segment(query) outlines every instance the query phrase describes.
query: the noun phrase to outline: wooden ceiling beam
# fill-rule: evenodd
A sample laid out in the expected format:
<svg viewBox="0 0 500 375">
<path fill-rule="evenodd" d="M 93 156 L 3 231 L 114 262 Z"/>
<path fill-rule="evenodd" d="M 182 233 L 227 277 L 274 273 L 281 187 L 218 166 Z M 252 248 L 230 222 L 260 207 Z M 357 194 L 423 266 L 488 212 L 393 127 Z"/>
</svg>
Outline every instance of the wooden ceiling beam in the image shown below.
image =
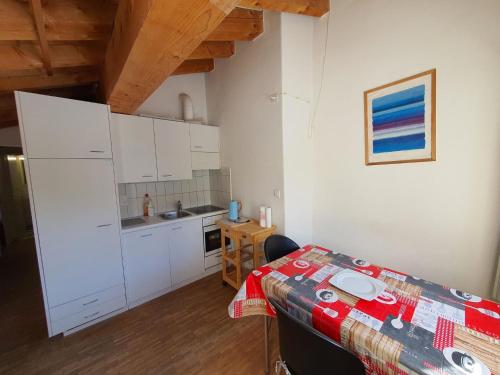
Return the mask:
<svg viewBox="0 0 500 375">
<path fill-rule="evenodd" d="M 88 43 L 78 44 L 58 44 L 51 46 L 51 64 L 52 68 L 63 68 L 76 67 L 97 66 L 101 63 L 103 58 L 102 53 L 103 47 L 97 43 Z M 43 69 L 42 54 L 39 46 L 32 43 L 17 43 L 15 44 L 0 44 L 0 73 L 4 73 L 8 74 L 17 71 L 27 70 L 28 71 L 34 71 Z"/>
<path fill-rule="evenodd" d="M 92 70 L 85 71 L 67 72 L 64 71 L 60 72 L 56 71 L 52 76 L 43 75 L 11 76 L 5 76 L 0 78 L 0 92 L 5 91 L 23 90 L 28 91 L 63 87 L 76 86 L 95 83 L 99 82 L 100 74 L 96 68 Z"/>
<path fill-rule="evenodd" d="M 133 113 L 196 49 L 220 24 L 235 7 L 239 0 L 172 0 L 168 1 L 156 0 L 142 1 L 122 0 L 119 4 L 112 36 L 106 54 L 103 79 L 106 100 L 116 112 Z"/>
<path fill-rule="evenodd" d="M 41 53 L 41 58 L 43 62 L 46 71 L 48 75 L 52 75 L 53 71 L 51 63 L 50 52 L 47 39 L 46 37 L 45 26 L 43 17 L 43 13 L 41 0 L 30 0 L 30 6 L 39 42 Z"/>
<path fill-rule="evenodd" d="M 110 1 L 96 0 L 55 0 L 48 2 L 44 9 L 44 14 L 46 37 L 49 42 L 56 41 L 108 40 L 112 32 L 114 19 L 116 12 L 116 4 Z M 263 15 L 261 11 L 248 9 L 236 8 L 225 18 L 212 35 L 207 36 L 207 41 L 246 41 L 254 39 L 263 32 Z M 36 29 L 33 24 L 27 3 L 14 0 L 0 0 L 0 41 L 36 41 L 38 37 Z"/>
<path fill-rule="evenodd" d="M 224 41 L 220 42 L 203 42 L 189 57 L 190 60 L 208 59 L 221 58 L 226 58 L 230 57 L 234 54 L 235 48 L 234 42 L 229 42 Z"/>
<path fill-rule="evenodd" d="M 214 59 L 201 59 L 199 60 L 185 60 L 171 75 L 178 75 L 198 73 L 204 73 L 212 71 L 214 68 Z"/>
<path fill-rule="evenodd" d="M 263 22 L 263 11 L 238 8 L 235 8 L 222 22 L 206 39 L 208 41 L 248 41 L 253 40 L 264 31 Z"/>
<path fill-rule="evenodd" d="M 330 0 L 239 0 L 239 6 L 260 9 L 264 9 L 279 12 L 287 12 L 319 17 L 330 11 Z"/>
<path fill-rule="evenodd" d="M 114 17 L 116 13 L 116 4 L 110 1 L 96 0 L 56 0 L 48 2 L 44 8 L 44 21 L 46 33 L 46 37 L 49 42 L 54 40 L 65 41 L 98 40 L 108 40 L 112 32 Z M 14 0 L 0 0 L 0 41 L 36 41 L 38 37 L 36 28 L 32 21 L 27 2 L 22 2 Z"/>
</svg>

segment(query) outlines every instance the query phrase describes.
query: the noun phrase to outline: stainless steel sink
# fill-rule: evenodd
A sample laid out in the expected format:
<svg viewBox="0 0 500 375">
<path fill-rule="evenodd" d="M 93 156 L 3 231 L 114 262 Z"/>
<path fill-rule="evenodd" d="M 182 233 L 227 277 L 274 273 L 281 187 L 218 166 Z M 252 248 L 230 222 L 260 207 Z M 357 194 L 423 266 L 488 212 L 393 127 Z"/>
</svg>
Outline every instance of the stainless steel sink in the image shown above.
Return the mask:
<svg viewBox="0 0 500 375">
<path fill-rule="evenodd" d="M 190 216 L 192 216 L 192 214 L 186 211 L 182 210 L 180 211 L 172 211 L 164 213 L 159 215 L 160 218 L 164 220 L 173 220 Z"/>
<path fill-rule="evenodd" d="M 141 218 L 128 218 L 130 219 L 125 219 L 121 220 L 122 228 L 125 228 L 137 225 L 144 224 L 145 222 L 145 220 Z"/>
</svg>

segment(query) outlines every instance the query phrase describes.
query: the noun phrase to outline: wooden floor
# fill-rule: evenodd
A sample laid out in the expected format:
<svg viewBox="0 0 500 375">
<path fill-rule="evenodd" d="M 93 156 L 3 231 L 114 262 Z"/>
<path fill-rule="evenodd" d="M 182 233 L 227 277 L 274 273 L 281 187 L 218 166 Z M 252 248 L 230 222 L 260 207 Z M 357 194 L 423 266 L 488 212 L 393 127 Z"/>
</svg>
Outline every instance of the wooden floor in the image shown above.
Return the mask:
<svg viewBox="0 0 500 375">
<path fill-rule="evenodd" d="M 4 353 L 15 348 L 46 337 L 46 330 L 42 295 L 34 242 L 33 237 L 16 241 L 7 250 L 6 254 L 0 258 L 0 353 Z"/>
<path fill-rule="evenodd" d="M 57 337 L 49 340 L 45 336 L 40 296 L 37 292 L 20 299 L 26 301 L 10 307 L 5 303 L 1 303 L 0 324 L 0 374 L 170 374 L 263 374 L 263 317 L 252 317 L 235 320 L 228 318 L 227 307 L 236 291 L 229 287 L 222 287 L 218 274 L 211 276 L 94 326 L 65 338 Z M 24 292 L 33 291 L 33 283 L 37 280 L 26 275 L 19 277 L 23 267 L 17 263 L 18 270 L 11 268 L 10 273 L 24 280 Z M 277 357 L 276 328 L 274 323 L 271 330 L 272 359 Z M 0 283 L 4 282 L 4 269 L 0 267 Z M 23 332 L 20 339 L 16 339 L 16 332 Z M 25 264 L 24 271 L 28 273 L 30 268 Z M 15 294 L 11 287 L 10 298 Z M 40 302 L 37 309 L 36 300 Z"/>
</svg>

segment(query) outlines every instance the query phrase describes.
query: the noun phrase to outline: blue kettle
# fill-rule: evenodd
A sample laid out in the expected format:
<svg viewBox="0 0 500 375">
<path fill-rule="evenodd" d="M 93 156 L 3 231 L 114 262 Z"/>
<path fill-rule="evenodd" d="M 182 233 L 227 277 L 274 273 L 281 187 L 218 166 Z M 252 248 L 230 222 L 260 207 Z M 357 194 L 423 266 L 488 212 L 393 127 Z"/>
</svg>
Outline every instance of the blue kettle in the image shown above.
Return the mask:
<svg viewBox="0 0 500 375">
<path fill-rule="evenodd" d="M 240 210 L 241 210 L 242 206 L 241 202 L 236 200 L 231 200 L 229 203 L 229 220 L 234 221 L 235 221 L 238 219 Z"/>
</svg>

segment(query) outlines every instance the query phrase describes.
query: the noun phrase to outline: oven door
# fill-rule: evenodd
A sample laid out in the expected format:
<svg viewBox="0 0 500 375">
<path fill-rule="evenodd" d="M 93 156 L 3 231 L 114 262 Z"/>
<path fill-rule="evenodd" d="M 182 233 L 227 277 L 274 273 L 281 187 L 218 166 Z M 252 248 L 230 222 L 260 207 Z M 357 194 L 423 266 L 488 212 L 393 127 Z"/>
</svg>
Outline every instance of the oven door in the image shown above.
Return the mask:
<svg viewBox="0 0 500 375">
<path fill-rule="evenodd" d="M 217 253 L 221 251 L 221 240 L 222 236 L 220 227 L 217 225 L 211 225 L 203 228 L 204 236 L 204 244 L 205 256 L 208 256 Z M 226 247 L 230 247 L 230 240 L 226 237 Z"/>
</svg>

